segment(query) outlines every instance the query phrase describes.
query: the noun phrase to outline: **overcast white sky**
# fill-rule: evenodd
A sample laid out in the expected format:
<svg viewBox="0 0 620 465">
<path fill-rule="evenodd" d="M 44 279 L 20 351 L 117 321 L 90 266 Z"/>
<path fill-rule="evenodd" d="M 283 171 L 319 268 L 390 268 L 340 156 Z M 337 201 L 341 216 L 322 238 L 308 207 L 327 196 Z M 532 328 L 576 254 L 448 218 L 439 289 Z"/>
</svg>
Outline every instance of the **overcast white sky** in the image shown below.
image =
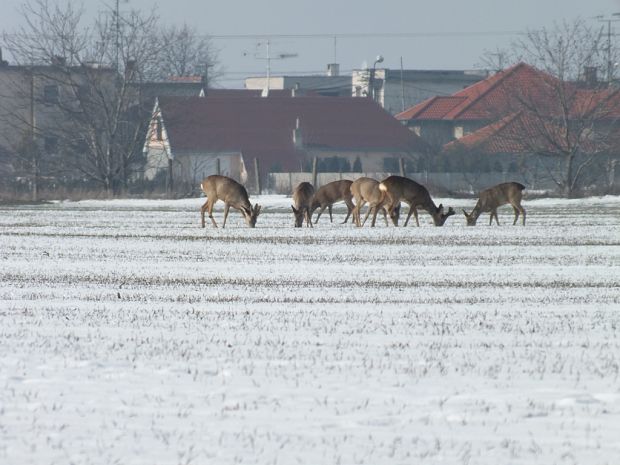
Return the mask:
<svg viewBox="0 0 620 465">
<path fill-rule="evenodd" d="M 513 37 L 512 32 L 552 26 L 554 21 L 579 17 L 588 19 L 600 14 L 608 16 L 620 10 L 620 0 L 521 0 L 517 1 L 483 0 L 422 1 L 414 0 L 355 1 L 345 0 L 231 0 L 218 2 L 202 0 L 172 0 L 155 2 L 147 0 L 132 0 L 122 4 L 122 9 L 148 10 L 156 7 L 164 23 L 188 23 L 203 33 L 217 36 L 228 35 L 345 34 L 412 33 L 429 35 L 412 37 L 380 37 L 374 36 L 341 38 L 337 40 L 336 57 L 344 73 L 365 63 L 372 64 L 376 55 L 381 53 L 385 58 L 384 67 L 399 68 L 401 55 L 406 69 L 468 69 L 474 67 L 484 50 L 508 45 Z M 273 74 L 294 72 L 322 72 L 334 58 L 334 38 L 311 38 L 275 37 L 272 41 L 272 53 L 297 53 L 299 57 L 272 62 Z M 242 87 L 242 77 L 261 74 L 265 73 L 265 63 L 255 58 L 255 54 L 264 55 L 264 49 L 257 46 L 261 39 L 216 38 L 212 41 L 220 51 L 220 61 L 227 74 L 220 81 L 221 87 Z M 2 11 L 0 15 L 0 30 L 12 31 L 22 19 L 16 12 L 21 0 L 2 0 Z M 105 10 L 104 2 L 96 0 L 81 1 L 90 16 Z M 615 25 L 620 34 L 620 22 Z"/>
</svg>

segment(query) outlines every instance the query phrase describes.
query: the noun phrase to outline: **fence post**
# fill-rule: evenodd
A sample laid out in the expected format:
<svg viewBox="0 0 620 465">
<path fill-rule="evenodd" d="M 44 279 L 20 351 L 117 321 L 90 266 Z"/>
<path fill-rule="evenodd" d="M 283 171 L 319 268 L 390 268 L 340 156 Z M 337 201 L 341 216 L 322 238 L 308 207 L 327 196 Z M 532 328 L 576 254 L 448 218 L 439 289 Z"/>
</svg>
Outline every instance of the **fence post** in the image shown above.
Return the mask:
<svg viewBox="0 0 620 465">
<path fill-rule="evenodd" d="M 221 173 L 220 159 L 216 158 L 216 174 L 218 175 L 222 174 Z"/>
<path fill-rule="evenodd" d="M 312 170 L 312 183 L 315 188 L 317 187 L 317 167 L 318 163 L 316 155 L 313 159 Z"/>
<path fill-rule="evenodd" d="M 402 156 L 399 160 L 400 176 L 405 177 L 406 175 L 405 166 L 405 162 L 403 157 Z"/>
<path fill-rule="evenodd" d="M 168 158 L 168 166 L 167 187 L 167 192 L 170 197 L 172 195 L 173 187 L 173 168 L 172 159 Z"/>
<path fill-rule="evenodd" d="M 258 195 L 261 195 L 262 193 L 261 181 L 260 177 L 259 164 L 258 158 L 254 158 L 254 168 L 255 172 L 256 186 Z"/>
</svg>

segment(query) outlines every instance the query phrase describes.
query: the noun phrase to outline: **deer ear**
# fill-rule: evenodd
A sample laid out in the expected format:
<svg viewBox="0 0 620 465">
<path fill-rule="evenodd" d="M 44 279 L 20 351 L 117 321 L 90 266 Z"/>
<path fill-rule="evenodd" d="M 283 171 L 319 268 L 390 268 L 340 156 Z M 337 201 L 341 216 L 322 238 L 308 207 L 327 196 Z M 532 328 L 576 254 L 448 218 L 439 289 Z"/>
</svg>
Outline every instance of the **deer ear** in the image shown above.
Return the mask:
<svg viewBox="0 0 620 465">
<path fill-rule="evenodd" d="M 449 207 L 448 211 L 448 215 L 454 215 L 455 213 L 454 209 L 451 207 Z"/>
<path fill-rule="evenodd" d="M 298 213 L 298 210 L 294 208 L 296 207 L 292 206 L 291 205 L 292 210 L 295 214 Z"/>
<path fill-rule="evenodd" d="M 437 209 L 437 212 L 441 214 L 443 214 L 443 206 L 441 203 Z"/>
<path fill-rule="evenodd" d="M 262 206 L 257 204 L 255 204 L 254 209 L 255 216 L 256 215 L 258 215 L 261 210 Z"/>
<path fill-rule="evenodd" d="M 467 212 L 463 209 L 462 210 L 462 211 L 466 218 L 467 217 L 469 216 Z"/>
</svg>

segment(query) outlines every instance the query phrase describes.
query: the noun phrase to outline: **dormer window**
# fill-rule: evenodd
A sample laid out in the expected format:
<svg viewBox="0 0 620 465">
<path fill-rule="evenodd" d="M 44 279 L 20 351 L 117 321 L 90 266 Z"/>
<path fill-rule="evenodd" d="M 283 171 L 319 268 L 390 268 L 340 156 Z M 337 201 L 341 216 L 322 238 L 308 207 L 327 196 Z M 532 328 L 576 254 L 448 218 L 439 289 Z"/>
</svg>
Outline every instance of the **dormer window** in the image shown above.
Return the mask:
<svg viewBox="0 0 620 465">
<path fill-rule="evenodd" d="M 454 129 L 454 137 L 455 139 L 459 139 L 463 137 L 464 133 L 464 131 L 463 126 L 455 126 Z"/>
</svg>

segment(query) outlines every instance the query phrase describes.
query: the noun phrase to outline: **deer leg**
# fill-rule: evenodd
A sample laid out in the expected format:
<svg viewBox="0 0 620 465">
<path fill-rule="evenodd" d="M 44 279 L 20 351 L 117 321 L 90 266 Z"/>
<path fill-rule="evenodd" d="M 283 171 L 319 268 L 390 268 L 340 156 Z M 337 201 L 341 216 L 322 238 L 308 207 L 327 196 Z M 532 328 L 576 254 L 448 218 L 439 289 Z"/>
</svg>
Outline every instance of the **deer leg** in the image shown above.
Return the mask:
<svg viewBox="0 0 620 465">
<path fill-rule="evenodd" d="M 209 201 L 208 199 L 202 206 L 201 209 L 201 227 L 204 228 L 205 228 L 205 212 L 208 207 Z"/>
<path fill-rule="evenodd" d="M 381 206 L 381 211 L 382 211 L 386 226 L 387 228 L 389 225 L 387 218 L 386 208 L 382 207 Z M 376 217 L 376 212 L 375 215 Z"/>
<path fill-rule="evenodd" d="M 218 228 L 217 224 L 214 219 L 212 213 L 214 205 L 215 202 L 211 203 L 210 203 L 208 207 L 208 215 L 211 220 L 214 227 L 217 228 Z"/>
<path fill-rule="evenodd" d="M 354 206 L 349 199 L 349 201 L 348 202 L 347 199 L 344 200 L 347 207 L 347 214 L 344 221 L 343 220 L 342 224 L 346 224 L 348 220 L 351 215 L 352 210 L 353 212 Z"/>
<path fill-rule="evenodd" d="M 371 226 L 371 227 L 375 227 L 376 219 L 377 215 L 379 211 L 379 207 L 377 206 L 375 206 L 371 208 L 374 210 L 373 215 Z M 384 209 L 383 212 L 384 216 L 386 215 Z M 388 225 L 386 216 L 386 226 Z"/>
<path fill-rule="evenodd" d="M 522 217 L 522 222 L 523 226 L 525 226 L 526 218 L 526 212 L 524 208 L 520 205 L 519 206 L 521 211 Z"/>
<path fill-rule="evenodd" d="M 362 221 L 362 226 L 364 226 L 370 214 L 374 207 L 372 207 L 369 203 L 368 209 L 363 222 Z"/>
<path fill-rule="evenodd" d="M 519 213 L 520 213 L 518 208 L 517 207 L 513 205 L 514 214 L 514 218 L 513 225 L 515 225 L 516 224 L 519 217 Z"/>
<path fill-rule="evenodd" d="M 498 215 L 497 210 L 496 208 L 495 210 L 492 211 L 494 212 L 492 212 L 495 218 L 496 222 L 499 227 L 500 224 L 498 219 Z"/>
<path fill-rule="evenodd" d="M 356 205 L 354 210 L 355 214 L 354 218 L 355 218 L 356 225 L 361 228 L 363 225 L 361 222 L 361 209 L 365 204 L 366 202 L 362 199 L 360 199 L 359 202 L 356 202 Z"/>
<path fill-rule="evenodd" d="M 306 226 L 307 227 L 313 227 L 312 223 L 311 218 L 310 210 L 306 208 L 305 212 Z"/>
<path fill-rule="evenodd" d="M 315 224 L 319 222 L 318 221 L 321 215 L 327 207 L 328 206 L 323 206 L 318 213 L 315 221 Z"/>
<path fill-rule="evenodd" d="M 332 205 L 330 205 L 332 204 L 328 205 L 328 210 L 330 218 L 330 223 L 334 222 L 333 221 L 332 212 Z"/>
<path fill-rule="evenodd" d="M 227 202 L 225 205 L 224 214 L 223 226 L 222 227 L 224 230 L 227 219 L 227 218 L 229 211 L 230 206 Z"/>
</svg>

